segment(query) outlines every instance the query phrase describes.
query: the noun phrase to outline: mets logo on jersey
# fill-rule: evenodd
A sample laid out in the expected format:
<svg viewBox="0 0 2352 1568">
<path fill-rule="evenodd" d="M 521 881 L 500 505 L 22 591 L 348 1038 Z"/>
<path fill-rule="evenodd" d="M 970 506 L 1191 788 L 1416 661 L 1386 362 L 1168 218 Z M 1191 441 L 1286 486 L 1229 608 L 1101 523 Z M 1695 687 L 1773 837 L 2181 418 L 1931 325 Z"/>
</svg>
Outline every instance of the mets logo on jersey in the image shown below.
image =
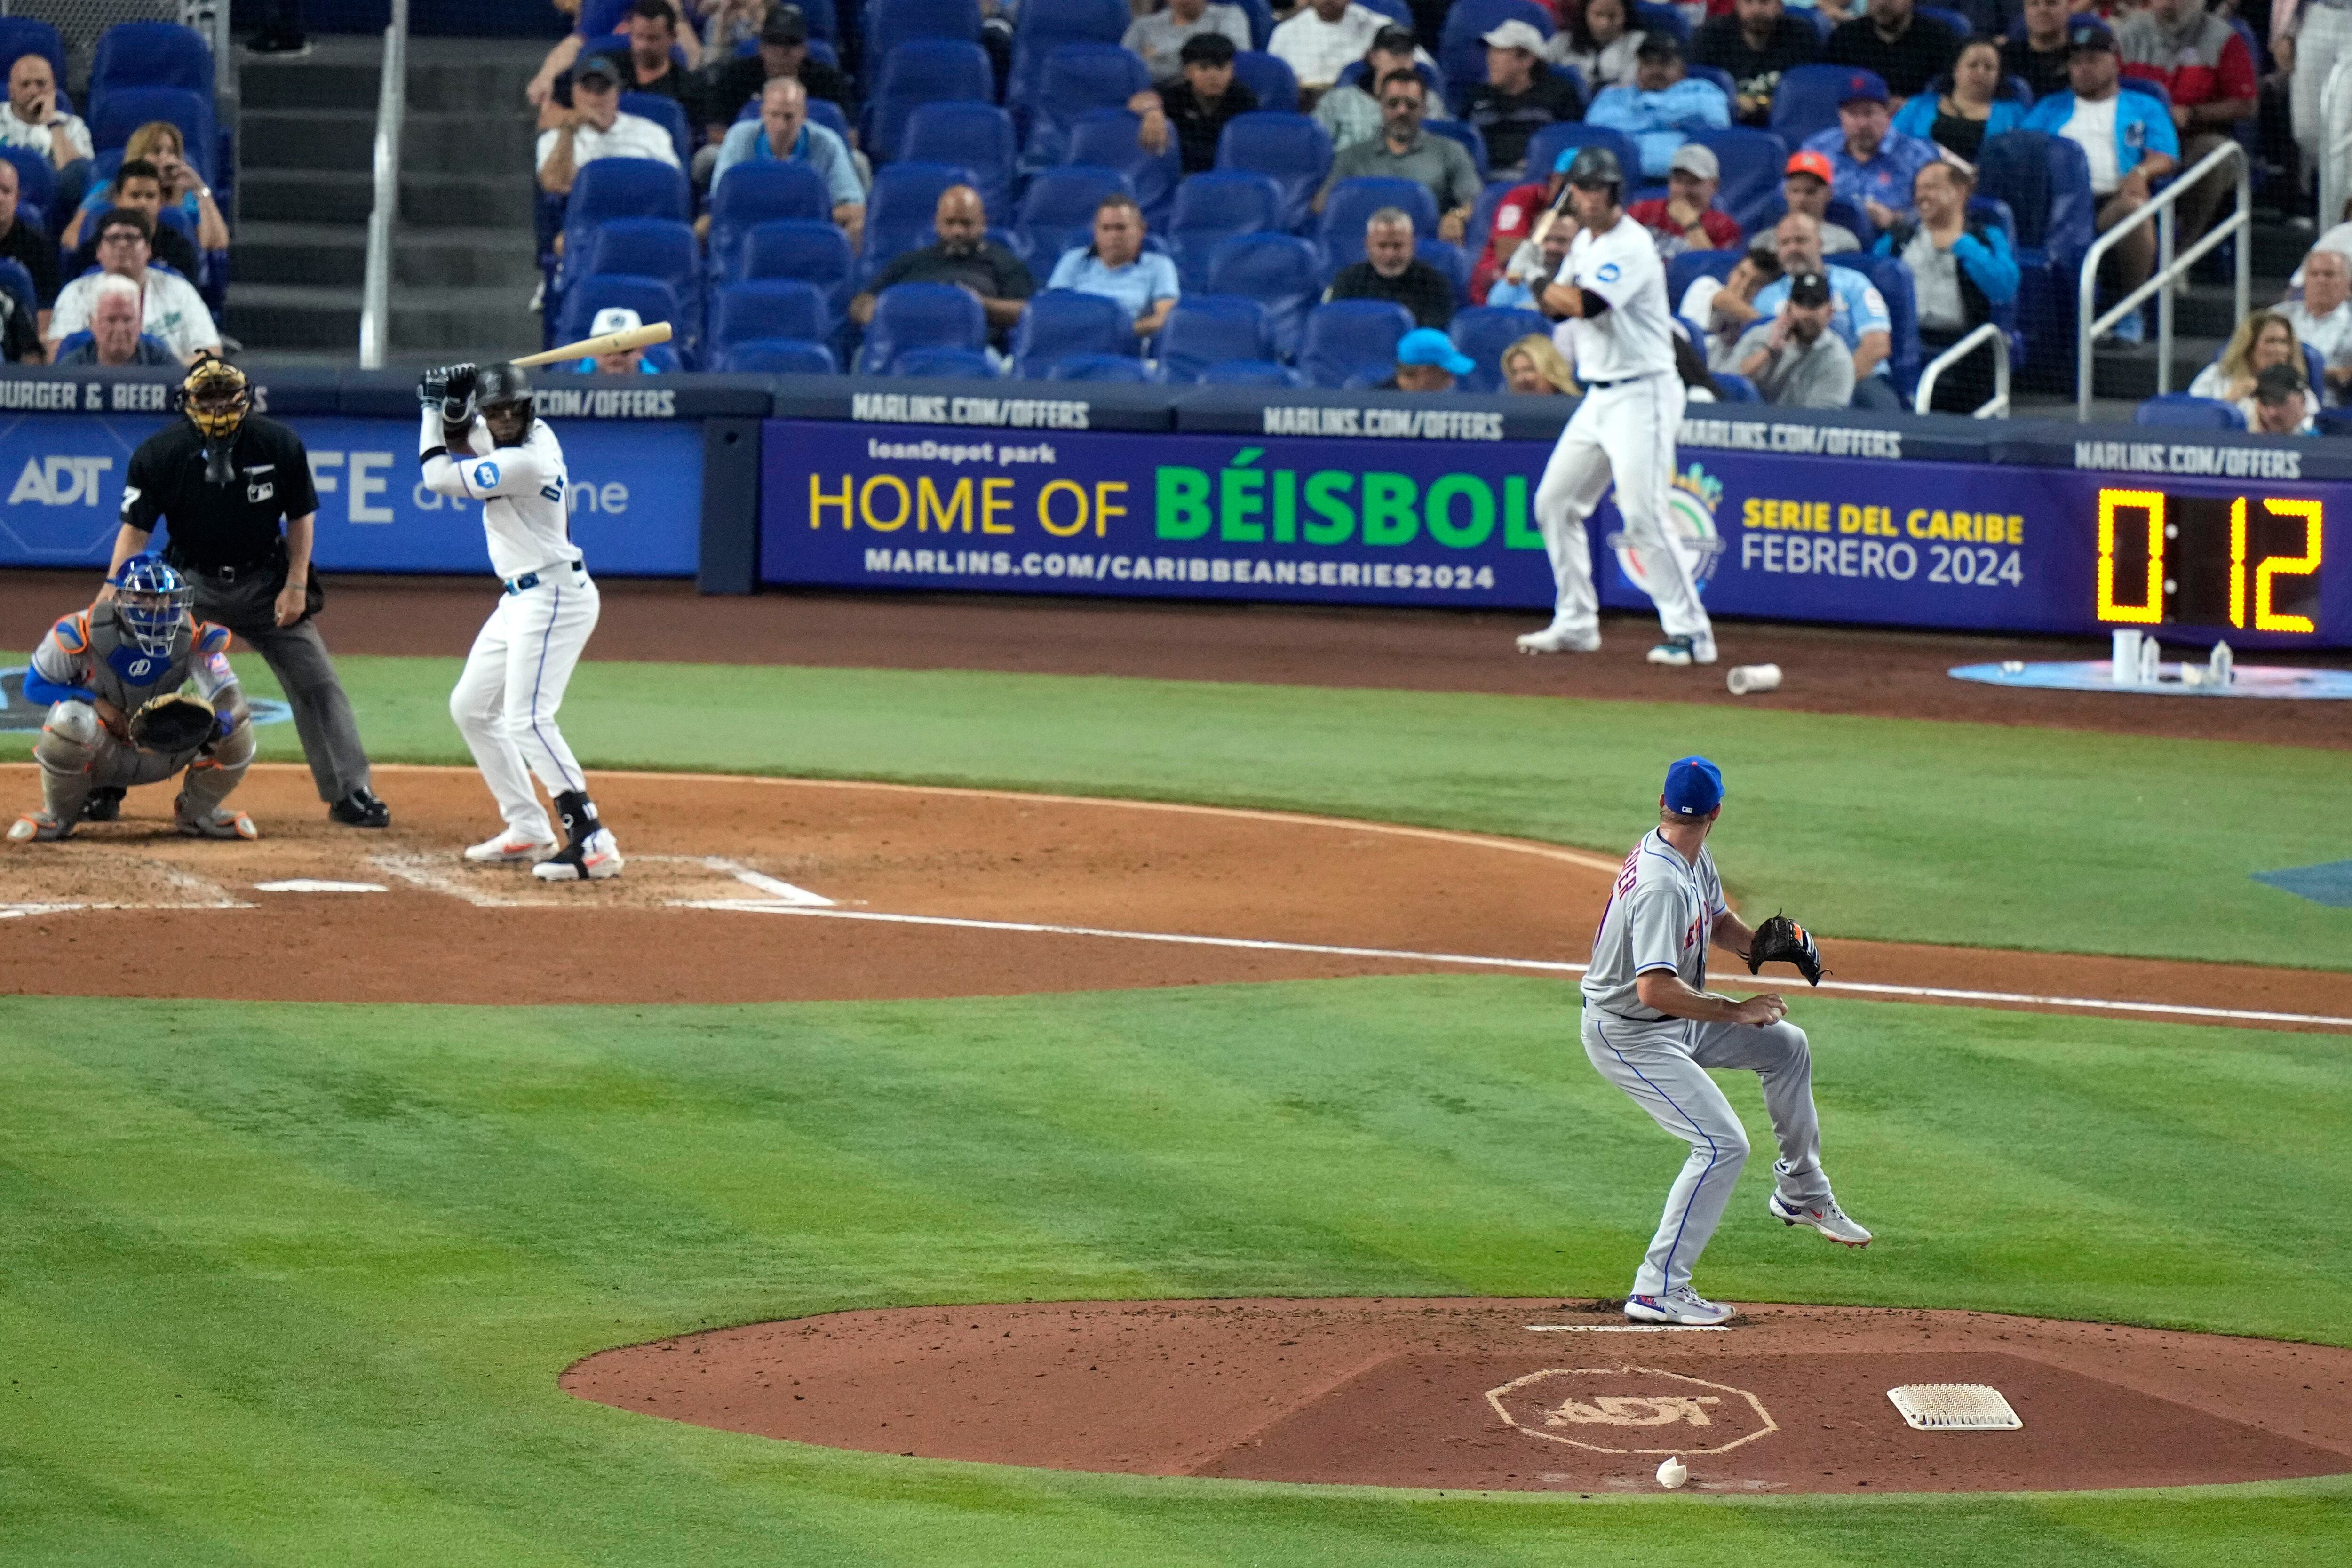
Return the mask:
<svg viewBox="0 0 2352 1568">
<path fill-rule="evenodd" d="M 1702 465 L 1695 462 L 1673 479 L 1665 510 L 1665 532 L 1689 573 L 1696 589 L 1703 594 L 1728 545 L 1716 525 L 1715 511 L 1722 498 L 1722 480 L 1706 473 Z M 1610 531 L 1603 542 L 1615 552 L 1621 570 L 1629 582 L 1649 593 L 1651 587 L 1622 530 Z"/>
<path fill-rule="evenodd" d="M 494 489 L 499 481 L 499 469 L 494 462 L 485 460 L 477 464 L 473 471 L 473 480 L 477 487 L 485 489 Z"/>
</svg>

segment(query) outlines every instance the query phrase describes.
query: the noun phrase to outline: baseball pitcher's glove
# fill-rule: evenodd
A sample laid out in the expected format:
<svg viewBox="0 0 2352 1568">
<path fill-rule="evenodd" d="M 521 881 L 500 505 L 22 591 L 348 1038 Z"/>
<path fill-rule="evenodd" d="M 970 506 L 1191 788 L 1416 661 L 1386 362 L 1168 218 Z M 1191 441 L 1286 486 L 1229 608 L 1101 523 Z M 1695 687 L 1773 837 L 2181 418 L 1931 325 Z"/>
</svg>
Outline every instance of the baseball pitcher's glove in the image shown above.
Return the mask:
<svg viewBox="0 0 2352 1568">
<path fill-rule="evenodd" d="M 142 749 L 167 754 L 193 752 L 215 737 L 218 718 L 212 704 L 193 695 L 175 693 L 155 697 L 141 707 L 129 721 L 131 742 Z"/>
<path fill-rule="evenodd" d="M 1777 913 L 1756 928 L 1747 961 L 1751 974 L 1758 973 L 1764 963 L 1787 962 L 1793 964 L 1811 985 L 1818 985 L 1824 972 L 1817 948 L 1809 932 L 1781 913 Z"/>
</svg>

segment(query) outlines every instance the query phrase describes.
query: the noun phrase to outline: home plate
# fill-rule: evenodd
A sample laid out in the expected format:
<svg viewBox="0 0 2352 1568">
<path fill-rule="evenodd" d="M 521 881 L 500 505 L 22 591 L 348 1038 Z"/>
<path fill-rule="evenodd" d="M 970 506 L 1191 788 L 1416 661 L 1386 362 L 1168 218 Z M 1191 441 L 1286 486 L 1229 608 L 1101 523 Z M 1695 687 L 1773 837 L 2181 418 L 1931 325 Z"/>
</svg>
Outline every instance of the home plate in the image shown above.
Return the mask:
<svg viewBox="0 0 2352 1568">
<path fill-rule="evenodd" d="M 299 878 L 257 883 L 254 885 L 257 890 L 268 892 L 302 893 L 382 893 L 388 890 L 383 884 Z"/>
<path fill-rule="evenodd" d="M 2000 1391 L 1989 1385 L 1979 1384 L 1921 1384 L 1896 1386 L 1886 1394 L 1912 1428 L 1922 1430 L 2021 1430 L 2022 1422 Z"/>
</svg>

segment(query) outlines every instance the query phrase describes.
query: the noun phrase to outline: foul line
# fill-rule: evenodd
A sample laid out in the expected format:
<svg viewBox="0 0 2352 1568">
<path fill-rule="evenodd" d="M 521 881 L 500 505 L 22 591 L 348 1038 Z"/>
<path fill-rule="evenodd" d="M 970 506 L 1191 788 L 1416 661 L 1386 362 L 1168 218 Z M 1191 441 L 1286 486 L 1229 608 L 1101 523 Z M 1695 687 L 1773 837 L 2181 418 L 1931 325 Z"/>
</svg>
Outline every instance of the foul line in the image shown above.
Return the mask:
<svg viewBox="0 0 2352 1568">
<path fill-rule="evenodd" d="M 698 906 L 739 911 L 1006 932 L 1086 937 L 1228 949 L 1458 965 L 1580 976 L 1589 966 L 1581 963 L 1443 952 L 1132 931 L 1034 922 L 1021 922 L 811 907 L 770 900 L 731 900 Z M 1819 988 L 1914 999 L 2124 1012 L 2226 1021 L 2294 1024 L 2352 1029 L 2352 1017 L 2131 1001 L 1827 980 Z M 1746 974 L 1709 974 L 1710 983 L 1754 987 L 1759 979 Z"/>
</svg>

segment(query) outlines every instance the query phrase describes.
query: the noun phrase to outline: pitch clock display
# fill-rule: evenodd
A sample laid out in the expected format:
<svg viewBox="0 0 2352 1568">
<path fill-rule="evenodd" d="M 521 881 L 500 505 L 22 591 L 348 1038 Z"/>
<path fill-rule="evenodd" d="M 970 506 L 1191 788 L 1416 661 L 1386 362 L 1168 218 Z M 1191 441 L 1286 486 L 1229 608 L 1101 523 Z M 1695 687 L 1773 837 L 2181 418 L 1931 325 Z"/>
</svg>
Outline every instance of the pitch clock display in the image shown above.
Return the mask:
<svg viewBox="0 0 2352 1568">
<path fill-rule="evenodd" d="M 2105 624 L 2156 626 L 2164 625 L 2308 634 L 2317 630 L 2324 528 L 2321 500 L 2273 495 L 2222 498 L 2181 495 L 2149 489 L 2109 488 L 2098 491 L 2096 617 Z"/>
</svg>

